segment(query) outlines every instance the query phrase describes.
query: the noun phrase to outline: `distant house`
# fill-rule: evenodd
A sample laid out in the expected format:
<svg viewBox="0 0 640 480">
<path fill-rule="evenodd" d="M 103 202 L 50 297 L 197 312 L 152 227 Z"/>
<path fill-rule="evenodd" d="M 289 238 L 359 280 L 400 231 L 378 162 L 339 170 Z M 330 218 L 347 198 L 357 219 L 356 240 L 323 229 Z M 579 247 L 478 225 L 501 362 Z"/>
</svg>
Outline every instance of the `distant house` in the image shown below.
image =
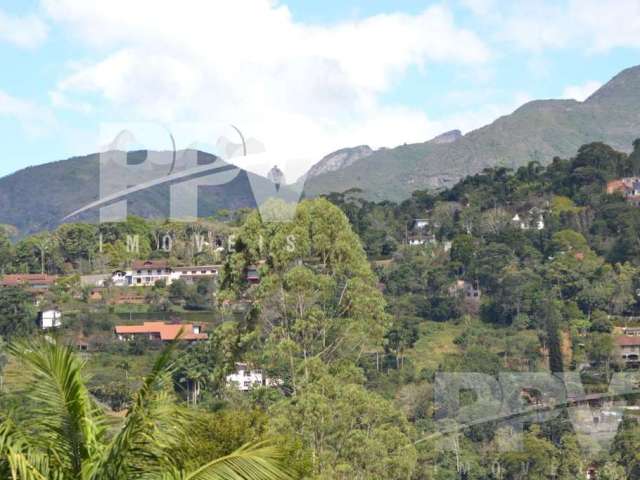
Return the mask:
<svg viewBox="0 0 640 480">
<path fill-rule="evenodd" d="M 62 314 L 59 310 L 53 309 L 41 311 L 38 314 L 38 322 L 39 328 L 44 329 L 56 328 L 61 326 L 62 322 Z"/>
<path fill-rule="evenodd" d="M 476 282 L 470 282 L 463 280 L 457 280 L 449 289 L 450 295 L 457 295 L 462 294 L 465 300 L 479 301 L 481 296 L 481 292 L 479 287 Z"/>
<path fill-rule="evenodd" d="M 203 332 L 203 325 L 195 323 L 187 323 L 183 324 L 179 323 L 153 322 L 145 322 L 141 325 L 117 325 L 114 330 L 116 335 L 119 340 L 124 341 L 140 338 L 159 341 L 170 341 L 176 339 L 181 331 L 180 340 L 191 341 L 204 340 L 208 338 L 207 334 Z"/>
<path fill-rule="evenodd" d="M 153 286 L 158 281 L 164 280 L 167 284 L 171 284 L 171 277 L 172 269 L 168 265 L 166 260 L 147 260 L 145 261 L 134 261 L 132 265 L 131 280 L 131 284 L 135 286 Z"/>
<path fill-rule="evenodd" d="M 202 266 L 195 266 L 177 267 L 173 269 L 172 280 L 180 279 L 185 281 L 186 283 L 191 284 L 195 283 L 201 279 L 212 279 L 217 277 L 222 267 L 221 265 L 204 265 Z"/>
<path fill-rule="evenodd" d="M 58 277 L 54 275 L 42 274 L 10 274 L 2 276 L 0 280 L 0 287 L 22 286 L 33 293 L 43 293 L 49 290 L 52 285 L 54 284 Z"/>
<path fill-rule="evenodd" d="M 247 267 L 246 274 L 246 279 L 248 283 L 252 284 L 256 284 L 260 283 L 260 277 L 256 266 L 254 265 L 250 265 Z"/>
<path fill-rule="evenodd" d="M 235 363 L 235 371 L 225 377 L 227 386 L 235 386 L 236 389 L 240 391 L 248 391 L 256 387 L 264 386 L 273 387 L 280 385 L 283 383 L 281 379 L 274 378 L 274 379 L 267 378 L 260 369 L 255 369 L 251 368 L 245 363 Z"/>
<path fill-rule="evenodd" d="M 113 272 L 111 277 L 112 283 L 115 286 L 121 287 L 131 285 L 132 281 L 132 271 L 117 270 Z"/>
<path fill-rule="evenodd" d="M 620 352 L 620 359 L 624 362 L 626 367 L 635 368 L 640 367 L 640 336 L 636 335 L 623 335 L 615 337 L 615 342 Z"/>
<path fill-rule="evenodd" d="M 255 387 L 264 385 L 264 379 L 262 371 L 249 368 L 247 364 L 243 363 L 236 363 L 235 370 L 232 374 L 226 376 L 226 382 L 228 386 L 234 386 L 241 391 L 248 391 Z"/>
<path fill-rule="evenodd" d="M 610 181 L 607 184 L 606 190 L 608 194 L 621 193 L 627 202 L 635 206 L 640 206 L 640 177 L 626 177 Z"/>
<path fill-rule="evenodd" d="M 511 221 L 513 225 L 522 230 L 530 230 L 528 229 L 542 230 L 545 228 L 545 224 L 544 217 L 540 209 L 534 207 L 521 215 L 517 213 L 512 217 Z"/>
<path fill-rule="evenodd" d="M 131 271 L 119 270 L 114 271 L 111 277 L 112 284 L 116 286 L 153 286 L 157 281 L 162 280 L 169 286 L 175 280 L 181 279 L 190 284 L 195 283 L 200 279 L 213 278 L 217 277 L 222 267 L 218 265 L 188 266 L 171 268 L 167 264 L 167 260 L 148 260 L 133 262 Z"/>
</svg>

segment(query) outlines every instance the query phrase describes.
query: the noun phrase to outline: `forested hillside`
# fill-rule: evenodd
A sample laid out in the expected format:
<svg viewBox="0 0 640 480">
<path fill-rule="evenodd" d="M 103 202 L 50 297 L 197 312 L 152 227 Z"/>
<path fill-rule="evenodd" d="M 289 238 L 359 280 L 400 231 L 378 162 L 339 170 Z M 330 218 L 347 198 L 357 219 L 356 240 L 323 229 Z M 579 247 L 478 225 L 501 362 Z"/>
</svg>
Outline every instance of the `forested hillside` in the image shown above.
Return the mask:
<svg viewBox="0 0 640 480">
<path fill-rule="evenodd" d="M 66 458 L 70 449 L 46 450 L 46 432 L 77 431 L 83 423 L 68 423 L 65 409 L 57 409 L 23 372 L 28 365 L 56 373 L 25 352 L 47 350 L 35 322 L 35 311 L 55 307 L 63 313 L 63 324 L 45 335 L 80 352 L 87 363 L 72 378 L 87 374 L 85 398 L 98 402 L 116 432 L 140 411 L 152 419 L 135 430 L 150 443 L 135 444 L 153 460 L 170 458 L 171 468 L 186 472 L 232 452 L 247 442 L 268 441 L 267 461 L 286 468 L 291 477 L 322 480 L 381 479 L 574 480 L 594 470 L 603 479 L 640 479 L 640 426 L 637 415 L 640 397 L 634 392 L 610 396 L 625 403 L 625 408 L 603 407 L 615 428 L 610 439 L 597 435 L 586 442 L 569 403 L 557 406 L 554 417 L 531 416 L 517 441 L 511 423 L 499 415 L 474 424 L 455 423 L 443 433 L 441 420 L 451 413 L 434 399 L 439 374 L 473 372 L 496 378 L 505 373 L 576 373 L 588 398 L 609 399 L 609 383 L 615 374 L 631 371 L 635 363 L 621 354 L 619 341 L 626 329 L 640 326 L 640 211 L 633 192 L 615 189 L 616 180 L 640 175 L 640 141 L 628 155 L 599 142 L 584 145 L 569 158 L 554 158 L 546 167 L 534 162 L 514 170 L 498 167 L 470 176 L 441 192 L 417 191 L 401 203 L 364 201 L 354 192 L 337 193 L 298 204 L 292 223 L 263 223 L 258 211 L 219 212 L 216 218 L 183 224 L 132 218 L 119 224 L 71 224 L 11 243 L 6 233 L 0 243 L 0 267 L 5 273 L 28 272 L 60 275 L 35 306 L 30 292 L 20 285 L 0 287 L 0 333 L 3 337 L 3 376 L 0 404 L 4 429 L 35 424 L 44 441 L 7 437 L 0 441 L 2 452 L 19 452 L 35 471 L 70 471 L 78 465 L 55 459 Z M 134 259 L 165 259 L 170 266 L 220 264 L 220 276 L 192 284 L 156 282 L 153 286 L 118 286 L 108 281 L 99 288 L 82 282 L 86 275 L 130 269 Z M 134 324 L 138 315 L 147 319 L 200 319 L 208 339 L 177 343 L 165 357 L 160 342 L 145 338 L 122 339 L 113 333 L 115 324 Z M 191 422 L 188 435 L 151 440 L 164 411 Z M 241 366 L 265 376 L 260 384 L 236 385 L 228 379 Z M 547 408 L 540 392 L 520 390 L 517 398 L 529 408 Z M 222 239 L 197 250 L 190 236 L 207 232 Z M 107 468 L 90 455 L 72 457 L 86 468 Z M 121 478 L 144 478 L 124 457 Z M 134 305 L 111 301 L 133 291 L 145 300 Z M 127 246 L 126 235 L 139 235 L 139 251 L 133 252 Z M 102 440 L 91 443 L 87 451 L 104 453 Z M 460 403 L 474 404 L 473 394 L 461 392 Z M 2 457 L 0 470 L 4 475 L 13 465 Z M 152 403 L 133 391 L 148 389 Z M 166 235 L 172 238 L 172 248 L 163 248 Z M 65 376 L 52 385 L 70 385 Z M 33 412 L 48 412 L 49 421 Z M 278 202 L 270 208 L 291 208 Z"/>
</svg>

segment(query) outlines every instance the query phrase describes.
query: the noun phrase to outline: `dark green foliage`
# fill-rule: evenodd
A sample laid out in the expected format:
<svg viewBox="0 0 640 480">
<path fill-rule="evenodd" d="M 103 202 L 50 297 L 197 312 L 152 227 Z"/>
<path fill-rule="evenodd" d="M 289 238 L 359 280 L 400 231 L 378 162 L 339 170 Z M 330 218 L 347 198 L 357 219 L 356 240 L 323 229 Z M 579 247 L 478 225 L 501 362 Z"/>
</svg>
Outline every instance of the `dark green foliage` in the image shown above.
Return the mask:
<svg viewBox="0 0 640 480">
<path fill-rule="evenodd" d="M 32 306 L 32 297 L 24 289 L 17 287 L 0 288 L 0 337 L 9 338 L 16 336 L 24 336 L 34 331 L 36 326 L 36 318 L 34 310 Z"/>
</svg>

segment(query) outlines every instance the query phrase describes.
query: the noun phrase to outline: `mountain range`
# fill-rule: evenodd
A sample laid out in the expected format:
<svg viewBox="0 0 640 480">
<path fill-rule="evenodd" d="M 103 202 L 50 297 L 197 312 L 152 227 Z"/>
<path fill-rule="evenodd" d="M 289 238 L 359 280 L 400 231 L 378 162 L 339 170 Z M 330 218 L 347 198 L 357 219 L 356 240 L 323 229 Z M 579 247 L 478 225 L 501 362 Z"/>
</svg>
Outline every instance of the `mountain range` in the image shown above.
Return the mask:
<svg viewBox="0 0 640 480">
<path fill-rule="evenodd" d="M 374 200 L 402 200 L 418 189 L 441 189 L 452 185 L 464 176 L 477 173 L 488 167 L 499 165 L 515 168 L 534 160 L 547 165 L 555 156 L 570 157 L 585 143 L 602 141 L 622 151 L 630 151 L 633 140 L 640 136 L 640 65 L 622 71 L 583 102 L 572 100 L 539 100 L 526 103 L 510 114 L 499 118 L 492 123 L 463 135 L 457 130 L 450 131 L 424 142 L 374 150 L 365 145 L 341 149 L 324 157 L 296 182 L 296 187 L 304 186 L 304 196 L 311 196 L 360 188 L 364 197 Z M 99 199 L 99 154 L 93 154 L 26 168 L 0 179 L 0 223 L 14 225 L 21 236 L 57 226 L 72 212 Z M 238 171 L 232 180 L 221 185 L 199 187 L 198 216 L 208 216 L 220 209 L 233 209 L 256 206 L 255 191 L 274 187 L 270 180 L 239 169 L 206 152 L 197 152 L 197 165 L 216 164 Z M 168 181 L 127 195 L 129 213 L 152 218 L 168 217 L 169 207 L 169 189 L 172 182 Z M 97 222 L 98 208 L 93 208 L 67 219 Z M 127 153 L 127 161 L 138 162 L 152 152 L 139 151 Z"/>
<path fill-rule="evenodd" d="M 394 148 L 377 150 L 358 160 L 346 163 L 341 168 L 325 170 L 316 175 L 308 176 L 304 192 L 310 196 L 359 188 L 365 197 L 374 200 L 402 200 L 418 189 L 438 189 L 450 186 L 466 175 L 478 173 L 487 167 L 499 165 L 515 168 L 534 160 L 544 164 L 551 162 L 554 156 L 569 157 L 575 154 L 580 145 L 600 140 L 622 151 L 629 151 L 635 138 L 640 137 L 640 65 L 622 71 L 583 102 L 572 100 L 538 100 L 524 104 L 511 114 L 499 118 L 489 125 L 462 135 L 457 132 L 449 132 L 426 142 L 399 146 Z"/>
<path fill-rule="evenodd" d="M 54 228 L 66 221 L 78 221 L 97 222 L 99 218 L 99 208 L 109 204 L 99 205 L 76 214 L 77 210 L 100 200 L 100 154 L 92 154 L 26 168 L 0 179 L 0 224 L 15 226 L 20 236 Z M 227 171 L 231 180 L 218 185 L 198 186 L 197 209 L 199 217 L 211 216 L 221 209 L 256 208 L 256 196 L 275 189 L 272 182 L 263 177 L 248 172 L 223 161 L 210 153 L 196 151 L 198 167 L 211 165 L 215 172 Z M 125 194 L 116 200 L 127 199 L 127 214 L 149 218 L 168 218 L 170 213 L 170 189 L 172 185 L 194 178 L 194 175 L 184 176 L 178 173 L 179 178 L 167 177 L 149 188 Z M 127 164 L 143 163 L 147 157 L 155 155 L 170 155 L 170 152 L 154 152 L 144 150 L 127 152 Z M 297 199 L 299 195 L 284 188 L 280 195 Z"/>
</svg>

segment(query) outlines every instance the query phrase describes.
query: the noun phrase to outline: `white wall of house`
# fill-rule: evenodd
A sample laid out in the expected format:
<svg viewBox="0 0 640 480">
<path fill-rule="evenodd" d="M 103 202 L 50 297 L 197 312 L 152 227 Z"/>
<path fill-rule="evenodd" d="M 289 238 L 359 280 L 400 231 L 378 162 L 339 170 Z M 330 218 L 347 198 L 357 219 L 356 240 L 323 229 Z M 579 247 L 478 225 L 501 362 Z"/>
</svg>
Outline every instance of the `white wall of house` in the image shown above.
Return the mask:
<svg viewBox="0 0 640 480">
<path fill-rule="evenodd" d="M 39 312 L 39 320 L 40 328 L 45 329 L 60 327 L 62 323 L 62 313 L 57 310 L 52 309 Z"/>
<path fill-rule="evenodd" d="M 168 285 L 184 276 L 191 278 L 199 278 L 214 277 L 218 275 L 218 267 L 204 267 L 194 266 L 192 267 L 181 267 L 177 269 L 165 268 L 160 269 L 154 268 L 145 268 L 137 270 L 123 271 L 117 271 L 113 273 L 112 278 L 113 285 L 118 286 L 153 286 L 159 280 L 164 280 Z"/>
<path fill-rule="evenodd" d="M 264 384 L 262 371 L 249 369 L 245 364 L 236 364 L 236 371 L 231 374 L 226 376 L 226 382 L 228 386 L 234 386 L 240 391 L 248 391 L 255 387 L 261 386 Z"/>
</svg>

